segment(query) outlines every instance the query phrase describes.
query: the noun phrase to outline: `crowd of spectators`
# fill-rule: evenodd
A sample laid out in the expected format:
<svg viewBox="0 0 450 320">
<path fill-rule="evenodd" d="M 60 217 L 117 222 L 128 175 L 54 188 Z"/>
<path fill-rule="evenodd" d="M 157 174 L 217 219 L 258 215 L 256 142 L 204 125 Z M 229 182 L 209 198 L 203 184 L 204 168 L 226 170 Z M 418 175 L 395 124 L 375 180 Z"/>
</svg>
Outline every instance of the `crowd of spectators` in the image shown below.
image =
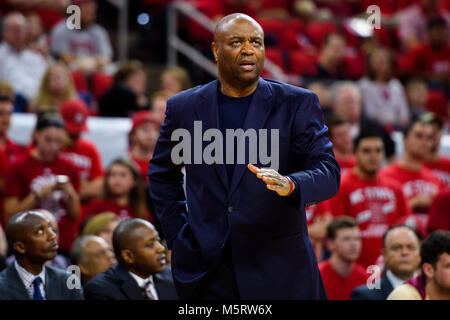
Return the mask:
<svg viewBox="0 0 450 320">
<path fill-rule="evenodd" d="M 148 195 L 147 169 L 164 119 L 167 100 L 173 95 L 194 86 L 187 70 L 179 66 L 164 69 L 159 78 L 150 79 L 146 70 L 151 61 L 116 61 L 111 32 L 97 22 L 98 1 L 94 0 L 0 0 L 1 41 L 0 46 L 0 263 L 0 288 L 11 280 L 14 265 L 31 298 L 80 299 L 83 293 L 41 289 L 45 276 L 37 282 L 26 280 L 41 273 L 43 264 L 63 271 L 71 264 L 79 265 L 86 299 L 142 299 L 177 298 L 170 284 L 170 256 Z M 308 230 L 329 299 L 449 298 L 450 275 L 442 271 L 450 256 L 450 158 L 440 154 L 441 137 L 450 131 L 450 0 L 359 1 L 305 0 L 188 0 L 192 5 L 214 21 L 234 11 L 249 14 L 261 24 L 265 33 L 266 56 L 294 79 L 292 84 L 305 87 L 318 95 L 342 176 L 339 193 L 333 199 L 306 207 Z M 130 118 L 132 126 L 128 136 L 129 152 L 104 167 L 97 146 L 83 137 L 89 116 Z M 13 113 L 34 113 L 37 119 L 30 145 L 22 146 L 7 136 Z M 187 40 L 209 56 L 212 35 L 188 18 L 179 23 Z M 368 17 L 366 8 L 373 3 L 381 8 L 381 28 L 367 30 L 359 23 Z M 81 7 L 81 30 L 70 30 L 65 23 L 65 10 L 70 3 Z M 171 1 L 139 0 L 151 16 L 163 12 Z M 381 268 L 381 290 L 366 290 L 373 266 Z M 399 157 L 393 137 L 394 132 L 402 132 L 403 154 Z M 24 293 L 0 291 L 0 297 L 20 299 Z M 64 274 L 51 270 L 54 282 L 65 281 Z M 143 237 L 152 243 L 151 253 L 144 253 Z M 39 225 L 43 238 L 38 239 L 31 233 Z M 149 82 L 158 83 L 158 90 L 149 93 Z M 130 287 L 125 293 L 114 290 L 124 284 Z M 264 70 L 263 77 L 275 76 Z M 146 289 L 143 296 L 139 291 L 139 286 Z"/>
</svg>

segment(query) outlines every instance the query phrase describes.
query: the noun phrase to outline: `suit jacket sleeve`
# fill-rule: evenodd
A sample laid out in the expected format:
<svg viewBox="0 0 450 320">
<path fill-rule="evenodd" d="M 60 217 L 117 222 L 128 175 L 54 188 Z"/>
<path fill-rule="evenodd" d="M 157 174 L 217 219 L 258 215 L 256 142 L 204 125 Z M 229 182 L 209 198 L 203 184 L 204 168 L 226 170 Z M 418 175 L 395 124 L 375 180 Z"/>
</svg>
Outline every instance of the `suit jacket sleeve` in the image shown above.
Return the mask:
<svg viewBox="0 0 450 320">
<path fill-rule="evenodd" d="M 351 296 L 351 300 L 371 300 L 369 295 L 368 294 L 367 289 L 363 286 L 359 286 L 352 291 Z"/>
<path fill-rule="evenodd" d="M 111 299 L 113 298 L 108 295 L 109 290 L 94 280 L 95 281 L 91 281 L 87 283 L 84 287 L 84 299 L 87 300 L 113 300 Z"/>
<path fill-rule="evenodd" d="M 149 179 L 149 191 L 151 200 L 155 208 L 155 212 L 161 224 L 164 235 L 170 249 L 174 239 L 181 228 L 187 221 L 186 216 L 187 211 L 186 202 L 183 186 L 183 175 L 181 171 L 182 166 L 174 164 L 171 159 L 171 153 L 172 149 L 179 141 L 171 141 L 172 132 L 177 128 L 173 120 L 174 115 L 172 102 L 170 98 L 167 103 L 166 114 L 154 152 L 153 156 L 150 162 L 148 175 Z"/>
<path fill-rule="evenodd" d="M 340 168 L 334 156 L 331 143 L 328 136 L 328 129 L 324 123 L 324 117 L 316 94 L 310 93 L 303 104 L 296 112 L 293 128 L 293 152 L 296 164 L 302 169 L 300 171 L 290 174 L 289 177 L 295 182 L 297 191 L 293 195 L 289 201 L 294 203 L 295 207 L 305 206 L 327 200 L 337 194 L 340 182 Z"/>
</svg>

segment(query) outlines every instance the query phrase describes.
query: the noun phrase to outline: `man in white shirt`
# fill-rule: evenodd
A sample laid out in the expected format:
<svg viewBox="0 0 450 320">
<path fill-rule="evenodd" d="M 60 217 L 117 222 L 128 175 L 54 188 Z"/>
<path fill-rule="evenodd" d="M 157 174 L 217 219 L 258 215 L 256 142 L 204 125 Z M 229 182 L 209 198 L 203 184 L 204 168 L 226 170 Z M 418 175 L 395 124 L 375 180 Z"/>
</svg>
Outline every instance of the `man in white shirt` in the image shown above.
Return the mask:
<svg viewBox="0 0 450 320">
<path fill-rule="evenodd" d="M 165 266 L 166 262 L 166 258 L 165 249 L 160 242 L 158 234 L 153 225 L 147 221 L 142 219 L 128 219 L 120 223 L 113 233 L 113 245 L 118 264 L 105 272 L 98 274 L 84 286 L 86 300 L 177 300 L 178 298 L 173 282 L 170 269 Z"/>
<path fill-rule="evenodd" d="M 385 264 L 385 276 L 381 278 L 379 285 L 371 289 L 366 285 L 359 286 L 352 291 L 351 300 L 385 300 L 394 289 L 415 276 L 418 270 L 420 262 L 420 248 L 419 239 L 415 231 L 409 227 L 401 225 L 397 225 L 392 227 L 386 231 L 383 237 L 383 256 Z"/>
<path fill-rule="evenodd" d="M 12 86 L 16 93 L 20 93 L 28 99 L 33 99 L 37 94 L 43 76 L 47 67 L 47 61 L 43 56 L 31 50 L 27 49 L 28 28 L 26 18 L 20 13 L 10 13 L 4 18 L 3 27 L 3 41 L 0 45 L 0 79 L 7 81 Z"/>
</svg>

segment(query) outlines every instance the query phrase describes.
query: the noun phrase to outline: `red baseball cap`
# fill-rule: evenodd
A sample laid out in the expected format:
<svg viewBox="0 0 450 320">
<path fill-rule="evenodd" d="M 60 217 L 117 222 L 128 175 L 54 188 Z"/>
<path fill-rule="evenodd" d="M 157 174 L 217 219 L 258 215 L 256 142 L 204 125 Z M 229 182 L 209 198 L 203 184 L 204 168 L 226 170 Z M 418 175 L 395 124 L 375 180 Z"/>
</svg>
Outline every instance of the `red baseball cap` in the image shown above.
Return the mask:
<svg viewBox="0 0 450 320">
<path fill-rule="evenodd" d="M 155 118 L 152 111 L 139 111 L 135 113 L 132 119 L 132 127 L 131 131 L 133 131 L 143 124 L 147 122 L 150 122 L 155 124 L 158 125 L 158 124 Z"/>
<path fill-rule="evenodd" d="M 62 106 L 60 110 L 61 115 L 64 121 L 67 132 L 71 134 L 78 134 L 88 129 L 86 123 L 86 121 L 89 115 L 89 110 L 87 106 L 83 100 L 79 99 L 70 99 L 65 102 Z"/>
</svg>

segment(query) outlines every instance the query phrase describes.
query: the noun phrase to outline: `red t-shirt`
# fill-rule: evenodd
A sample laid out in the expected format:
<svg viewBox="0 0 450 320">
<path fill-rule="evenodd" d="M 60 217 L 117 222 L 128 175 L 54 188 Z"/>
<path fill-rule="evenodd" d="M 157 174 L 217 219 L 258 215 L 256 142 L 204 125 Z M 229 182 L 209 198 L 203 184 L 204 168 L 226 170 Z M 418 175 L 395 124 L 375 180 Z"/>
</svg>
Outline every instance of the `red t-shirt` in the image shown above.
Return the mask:
<svg viewBox="0 0 450 320">
<path fill-rule="evenodd" d="M 115 201 L 106 199 L 99 199 L 97 200 L 93 200 L 88 204 L 83 212 L 81 219 L 79 219 L 80 224 L 87 218 L 91 216 L 99 214 L 105 212 L 110 212 L 114 213 L 122 220 L 137 217 L 133 210 L 131 206 L 127 205 L 123 206 L 116 203 Z M 148 219 L 151 223 L 155 223 L 152 215 L 148 210 L 147 215 Z"/>
<path fill-rule="evenodd" d="M 450 231 L 450 189 L 445 189 L 447 190 L 443 191 L 436 196 L 430 208 L 429 214 L 429 218 L 427 227 L 427 231 L 430 232 L 441 229 L 442 230 Z"/>
<path fill-rule="evenodd" d="M 405 67 L 406 71 L 413 73 L 428 72 L 439 75 L 444 75 L 450 73 L 450 44 L 447 44 L 442 50 L 438 51 L 434 51 L 428 43 L 425 43 L 411 49 L 407 54 L 405 58 Z"/>
<path fill-rule="evenodd" d="M 389 227 L 398 223 L 399 219 L 409 214 L 409 210 L 404 196 L 400 186 L 396 182 L 389 179 L 378 176 L 376 179 L 364 180 L 357 176 L 353 171 L 348 171 L 341 179 L 341 185 L 338 194 L 330 200 L 330 207 L 334 216 L 346 215 L 354 217 L 362 233 L 362 250 L 357 262 L 366 267 L 375 264 L 376 260 L 381 253 L 382 247 L 382 237 L 384 233 Z"/>
<path fill-rule="evenodd" d="M 130 152 L 129 155 L 130 159 L 136 164 L 141 174 L 144 181 L 148 182 L 148 177 L 147 177 L 149 161 L 150 161 L 150 158 L 146 160 L 139 159 L 137 158 Z"/>
<path fill-rule="evenodd" d="M 99 152 L 98 151 L 94 144 L 87 140 L 83 139 L 78 139 L 73 146 L 68 147 L 63 150 L 62 156 L 71 162 L 78 170 L 80 174 L 80 178 L 83 180 L 87 180 L 91 181 L 99 177 L 103 176 L 103 172 L 102 165 Z"/>
<path fill-rule="evenodd" d="M 450 187 L 450 158 L 446 157 L 441 157 L 435 162 L 425 162 L 425 166 L 433 171 L 433 172 L 441 181 L 446 187 Z"/>
<path fill-rule="evenodd" d="M 332 267 L 329 260 L 319 263 L 319 268 L 326 292 L 329 300 L 350 300 L 351 293 L 356 287 L 366 283 L 368 275 L 363 267 L 356 263 L 354 263 L 354 267 L 348 277 L 344 278 L 339 275 Z"/>
<path fill-rule="evenodd" d="M 349 170 L 353 169 L 355 166 L 355 160 L 354 155 L 351 155 L 351 156 L 345 159 L 335 157 L 341 169 L 341 177 Z"/>
<path fill-rule="evenodd" d="M 29 147 L 18 144 L 11 140 L 7 138 L 4 150 L 9 163 L 11 165 L 16 162 L 22 161 L 29 153 L 30 148 Z"/>
<path fill-rule="evenodd" d="M 17 197 L 20 201 L 32 192 L 37 192 L 45 185 L 49 183 L 56 183 L 56 175 L 64 175 L 68 176 L 71 183 L 77 192 L 80 185 L 79 175 L 75 167 L 68 161 L 60 157 L 50 163 L 42 163 L 29 155 L 21 161 L 14 164 L 8 172 L 6 178 L 4 192 L 5 197 Z M 70 250 L 75 234 L 76 223 L 70 220 L 66 217 L 65 202 L 63 194 L 59 191 L 54 191 L 50 197 L 41 200 L 36 208 L 46 209 L 54 214 L 59 226 L 60 236 L 60 247 L 65 250 Z"/>
<path fill-rule="evenodd" d="M 305 211 L 308 225 L 314 222 L 315 218 L 323 215 L 328 212 L 332 212 L 331 211 L 329 207 L 329 201 L 325 201 L 317 204 L 312 205 L 305 208 Z"/>
</svg>

